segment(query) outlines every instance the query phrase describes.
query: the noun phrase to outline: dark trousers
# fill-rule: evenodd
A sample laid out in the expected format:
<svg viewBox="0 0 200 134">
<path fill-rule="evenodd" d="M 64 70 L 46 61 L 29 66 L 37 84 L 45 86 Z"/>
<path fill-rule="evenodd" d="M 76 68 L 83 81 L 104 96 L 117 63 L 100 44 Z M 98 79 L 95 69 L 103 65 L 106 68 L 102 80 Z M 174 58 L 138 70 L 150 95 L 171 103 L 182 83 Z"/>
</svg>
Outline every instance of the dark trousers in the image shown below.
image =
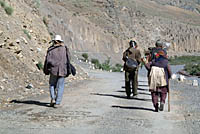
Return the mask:
<svg viewBox="0 0 200 134">
<path fill-rule="evenodd" d="M 126 93 L 129 98 L 130 95 L 132 91 L 133 95 L 137 95 L 139 93 L 137 92 L 138 86 L 138 69 L 135 70 L 130 72 L 126 71 L 125 72 L 125 85 Z M 132 90 L 131 92 L 131 87 L 129 86 L 132 86 Z"/>
<path fill-rule="evenodd" d="M 167 95 L 167 87 L 161 87 L 157 88 L 157 91 L 151 91 L 152 101 L 155 108 L 157 104 L 158 105 L 159 102 L 158 101 L 159 96 L 160 98 L 160 103 L 166 104 L 165 103 L 165 102 Z"/>
</svg>

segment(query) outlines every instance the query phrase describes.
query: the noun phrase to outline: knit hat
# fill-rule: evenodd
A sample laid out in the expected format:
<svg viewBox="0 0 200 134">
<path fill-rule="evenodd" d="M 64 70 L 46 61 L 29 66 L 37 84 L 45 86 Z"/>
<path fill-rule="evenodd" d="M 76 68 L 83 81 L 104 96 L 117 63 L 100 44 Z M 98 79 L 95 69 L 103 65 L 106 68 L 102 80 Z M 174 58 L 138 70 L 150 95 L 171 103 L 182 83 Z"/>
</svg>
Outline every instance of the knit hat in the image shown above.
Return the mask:
<svg viewBox="0 0 200 134">
<path fill-rule="evenodd" d="M 163 47 L 163 42 L 161 40 L 157 40 L 155 45 L 157 46 L 155 47 Z"/>
</svg>

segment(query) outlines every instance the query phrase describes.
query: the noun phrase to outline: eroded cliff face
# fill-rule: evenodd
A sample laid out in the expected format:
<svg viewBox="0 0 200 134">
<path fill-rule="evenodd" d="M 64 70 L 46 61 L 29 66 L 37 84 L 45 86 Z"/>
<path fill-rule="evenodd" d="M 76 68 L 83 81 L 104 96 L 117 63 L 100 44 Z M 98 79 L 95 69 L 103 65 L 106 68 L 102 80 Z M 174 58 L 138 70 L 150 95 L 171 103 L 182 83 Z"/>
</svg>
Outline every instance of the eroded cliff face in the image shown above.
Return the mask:
<svg viewBox="0 0 200 134">
<path fill-rule="evenodd" d="M 70 49 L 80 53 L 84 52 L 93 53 L 94 56 L 100 53 L 107 56 L 119 58 L 122 53 L 128 46 L 128 42 L 130 38 L 136 38 L 141 50 L 146 49 L 151 46 L 154 46 L 156 40 L 161 39 L 172 44 L 169 54 L 174 55 L 180 54 L 180 55 L 189 53 L 198 52 L 200 43 L 199 40 L 200 19 L 198 14 L 175 7 L 158 4 L 154 2 L 149 2 L 145 0 L 137 1 L 139 0 L 131 1 L 127 0 L 126 2 L 119 0 L 120 1 L 108 0 L 95 0 L 88 2 L 78 1 L 80 2 L 72 1 L 42 1 L 43 5 L 40 9 L 41 14 L 47 18 L 49 32 L 53 34 L 59 33 L 65 37 L 65 41 L 69 44 Z"/>
</svg>

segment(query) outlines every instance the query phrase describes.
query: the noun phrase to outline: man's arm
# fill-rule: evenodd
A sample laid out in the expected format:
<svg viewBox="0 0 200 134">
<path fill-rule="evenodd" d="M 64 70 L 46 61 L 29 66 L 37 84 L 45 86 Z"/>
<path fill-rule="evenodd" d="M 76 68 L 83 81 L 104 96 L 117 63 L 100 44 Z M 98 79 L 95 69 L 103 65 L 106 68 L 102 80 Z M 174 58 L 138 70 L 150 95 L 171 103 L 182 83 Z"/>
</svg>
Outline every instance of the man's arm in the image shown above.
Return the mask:
<svg viewBox="0 0 200 134">
<path fill-rule="evenodd" d="M 139 65 L 141 62 L 141 54 L 139 49 L 136 54 L 136 59 Z"/>
<path fill-rule="evenodd" d="M 123 54 L 123 57 L 122 59 L 125 63 L 127 59 L 127 52 L 126 50 Z"/>
</svg>

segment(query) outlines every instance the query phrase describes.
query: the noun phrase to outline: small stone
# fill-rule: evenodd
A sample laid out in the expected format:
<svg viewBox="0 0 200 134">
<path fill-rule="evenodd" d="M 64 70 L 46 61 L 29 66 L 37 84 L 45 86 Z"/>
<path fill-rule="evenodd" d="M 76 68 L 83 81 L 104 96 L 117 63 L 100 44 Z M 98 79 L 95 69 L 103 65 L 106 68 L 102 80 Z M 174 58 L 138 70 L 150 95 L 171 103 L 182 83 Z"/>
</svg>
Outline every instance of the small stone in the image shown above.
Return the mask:
<svg viewBox="0 0 200 134">
<path fill-rule="evenodd" d="M 4 43 L 0 44 L 0 48 L 4 47 L 4 46 L 7 44 Z"/>
<path fill-rule="evenodd" d="M 176 74 L 172 74 L 171 78 L 174 79 L 178 78 L 177 77 L 177 75 Z"/>
<path fill-rule="evenodd" d="M 37 51 L 40 52 L 41 52 L 41 48 L 37 48 Z"/>
<path fill-rule="evenodd" d="M 9 32 L 10 28 L 9 24 L 5 25 L 7 26 L 7 29 Z"/>
<path fill-rule="evenodd" d="M 11 46 L 15 46 L 16 45 L 12 42 L 10 42 L 9 45 L 9 46 L 13 47 Z"/>
<path fill-rule="evenodd" d="M 28 44 L 27 40 L 23 37 L 20 38 L 24 41 L 25 44 Z"/>
<path fill-rule="evenodd" d="M 19 54 L 23 51 L 22 50 L 18 50 L 13 53 Z"/>
<path fill-rule="evenodd" d="M 193 85 L 194 86 L 198 86 L 198 81 L 197 80 L 193 80 L 192 86 Z"/>
<path fill-rule="evenodd" d="M 7 81 L 7 79 L 3 79 L 0 81 L 5 82 Z"/>
<path fill-rule="evenodd" d="M 179 81 L 183 82 L 186 78 L 184 77 L 186 76 L 181 75 L 180 74 Z"/>
<path fill-rule="evenodd" d="M 16 39 L 16 43 L 19 44 L 20 43 L 20 39 Z"/>
<path fill-rule="evenodd" d="M 0 86 L 0 89 L 3 90 L 5 89 L 4 86 Z"/>
<path fill-rule="evenodd" d="M 0 30 L 0 36 L 3 35 L 3 31 Z"/>
<path fill-rule="evenodd" d="M 33 51 L 34 51 L 34 49 L 30 47 L 30 50 Z"/>
<path fill-rule="evenodd" d="M 33 85 L 31 84 L 29 84 L 25 87 L 28 89 L 34 88 L 33 87 Z"/>
</svg>

